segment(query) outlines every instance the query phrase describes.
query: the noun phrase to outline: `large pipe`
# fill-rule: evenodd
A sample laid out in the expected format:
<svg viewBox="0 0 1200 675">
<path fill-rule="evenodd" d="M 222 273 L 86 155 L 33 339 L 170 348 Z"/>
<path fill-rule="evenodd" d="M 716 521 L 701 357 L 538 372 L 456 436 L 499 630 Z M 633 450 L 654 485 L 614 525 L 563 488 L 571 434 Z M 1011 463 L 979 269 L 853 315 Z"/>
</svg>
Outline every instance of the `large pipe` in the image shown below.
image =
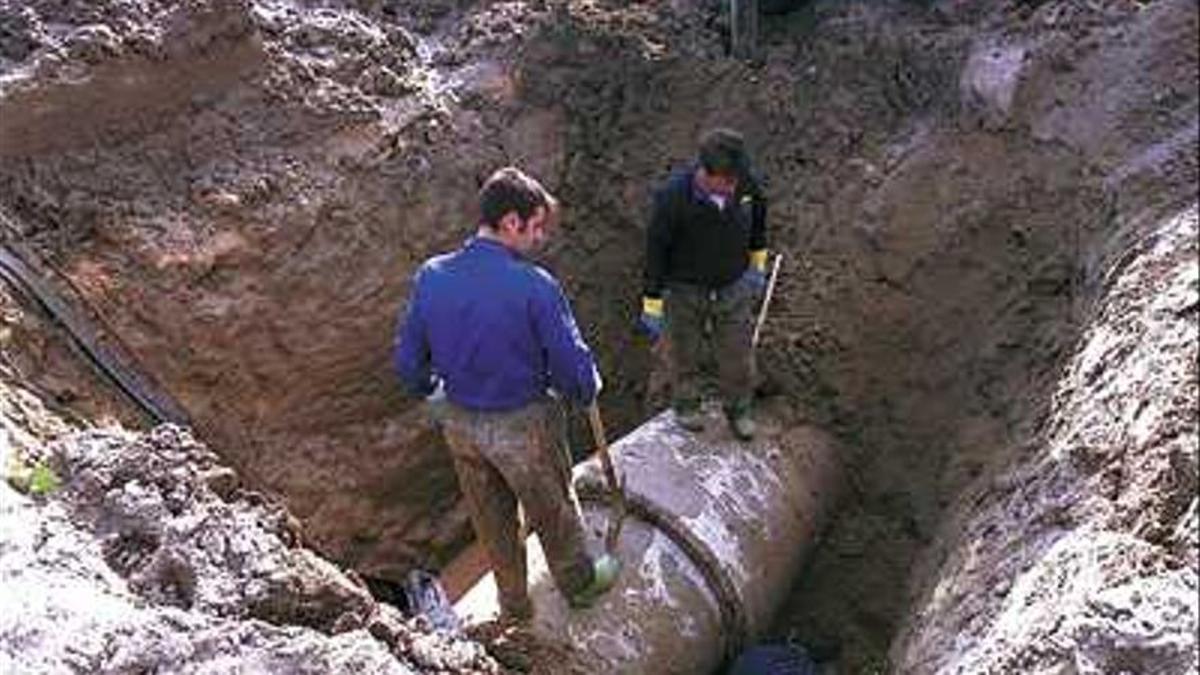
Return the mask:
<svg viewBox="0 0 1200 675">
<path fill-rule="evenodd" d="M 536 535 L 528 540 L 530 592 L 535 606 L 534 631 L 557 642 L 567 642 L 605 673 L 686 674 L 711 673 L 744 644 L 761 636 L 789 591 L 840 483 L 837 444 L 829 434 L 807 424 L 787 425 L 783 409 L 760 413 L 760 433 L 752 443 L 734 441 L 716 410 L 710 410 L 708 430 L 698 435 L 679 430 L 670 411 L 655 417 L 612 446 L 613 460 L 625 482 L 631 513 L 625 520 L 617 550 L 624 568 L 618 585 L 589 610 L 569 610 L 550 578 Z M 448 585 L 457 612 L 470 624 L 494 617 L 498 613 L 495 585 L 489 573 L 463 591 L 461 570 L 450 571 Z M 611 503 L 592 486 L 604 485 L 599 462 L 594 458 L 574 468 L 584 513 L 598 547 L 611 517 Z"/>
</svg>

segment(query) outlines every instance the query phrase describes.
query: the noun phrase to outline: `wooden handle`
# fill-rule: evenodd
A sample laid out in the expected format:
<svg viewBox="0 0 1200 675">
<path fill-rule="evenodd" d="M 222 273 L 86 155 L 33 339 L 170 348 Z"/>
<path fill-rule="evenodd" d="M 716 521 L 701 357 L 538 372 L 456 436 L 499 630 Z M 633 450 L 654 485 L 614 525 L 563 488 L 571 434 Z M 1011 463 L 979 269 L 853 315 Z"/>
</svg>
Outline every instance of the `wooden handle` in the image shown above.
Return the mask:
<svg viewBox="0 0 1200 675">
<path fill-rule="evenodd" d="M 610 488 L 614 494 L 620 494 L 622 488 L 620 484 L 610 455 L 605 433 L 597 402 L 592 402 L 588 408 L 588 412 L 590 424 L 604 473 Z"/>
<path fill-rule="evenodd" d="M 752 337 L 752 349 L 756 347 L 759 341 L 761 330 L 766 318 L 769 306 L 775 287 L 782 258 L 782 254 L 776 254 L 762 304 L 757 318 Z"/>
</svg>

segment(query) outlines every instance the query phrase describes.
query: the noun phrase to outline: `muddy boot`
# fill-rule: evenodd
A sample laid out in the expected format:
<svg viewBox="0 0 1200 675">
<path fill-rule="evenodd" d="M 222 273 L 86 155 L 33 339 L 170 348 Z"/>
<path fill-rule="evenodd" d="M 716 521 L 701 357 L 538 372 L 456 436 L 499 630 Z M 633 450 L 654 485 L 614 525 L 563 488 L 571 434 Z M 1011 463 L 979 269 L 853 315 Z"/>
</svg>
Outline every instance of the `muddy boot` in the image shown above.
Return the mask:
<svg viewBox="0 0 1200 675">
<path fill-rule="evenodd" d="M 678 400 L 674 403 L 673 408 L 676 420 L 680 427 L 691 432 L 699 432 L 703 431 L 705 425 L 704 418 L 701 406 L 698 401 L 688 399 L 686 400 Z"/>
<path fill-rule="evenodd" d="M 734 436 L 741 441 L 747 441 L 752 440 L 756 432 L 756 426 L 751 416 L 751 405 L 749 399 L 740 399 L 725 406 L 725 413 L 730 428 Z"/>
<path fill-rule="evenodd" d="M 615 557 L 609 554 L 605 554 L 595 560 L 593 564 L 593 575 L 592 582 L 583 589 L 571 595 L 568 600 L 571 607 L 578 609 L 590 607 L 602 595 L 615 585 L 621 569 L 620 561 Z"/>
</svg>

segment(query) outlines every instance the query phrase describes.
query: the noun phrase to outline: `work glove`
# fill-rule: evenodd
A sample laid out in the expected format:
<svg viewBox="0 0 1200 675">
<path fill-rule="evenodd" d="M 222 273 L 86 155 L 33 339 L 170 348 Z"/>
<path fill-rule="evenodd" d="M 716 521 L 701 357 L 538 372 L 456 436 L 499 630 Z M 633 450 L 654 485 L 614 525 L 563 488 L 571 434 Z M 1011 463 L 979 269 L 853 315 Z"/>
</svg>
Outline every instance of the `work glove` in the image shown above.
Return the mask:
<svg viewBox="0 0 1200 675">
<path fill-rule="evenodd" d="M 761 297 L 765 291 L 767 283 L 766 271 L 767 253 L 767 249 L 758 249 L 750 252 L 749 257 L 749 265 L 743 275 L 741 280 L 751 291 L 755 295 Z"/>
<path fill-rule="evenodd" d="M 638 328 L 653 341 L 657 341 L 665 330 L 665 323 L 662 298 L 644 297 L 641 315 L 638 322 Z"/>
<path fill-rule="evenodd" d="M 425 397 L 426 412 L 433 424 L 440 427 L 448 408 L 449 403 L 445 391 L 444 379 L 439 378 L 435 378 L 435 386 L 433 392 Z"/>
</svg>

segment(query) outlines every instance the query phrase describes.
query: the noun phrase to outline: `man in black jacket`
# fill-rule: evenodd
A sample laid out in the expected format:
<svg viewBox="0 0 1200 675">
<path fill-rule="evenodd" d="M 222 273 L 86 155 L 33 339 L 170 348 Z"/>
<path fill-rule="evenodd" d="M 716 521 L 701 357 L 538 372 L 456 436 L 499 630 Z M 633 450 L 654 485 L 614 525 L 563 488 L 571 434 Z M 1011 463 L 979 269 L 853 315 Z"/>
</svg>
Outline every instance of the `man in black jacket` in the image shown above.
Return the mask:
<svg viewBox="0 0 1200 675">
<path fill-rule="evenodd" d="M 723 407 L 732 432 L 741 440 L 750 440 L 756 431 L 751 415 L 754 364 L 751 343 L 754 304 L 765 286 L 766 244 L 766 203 L 758 183 L 751 175 L 744 140 L 738 132 L 718 127 L 701 138 L 697 162 L 674 173 L 655 194 L 648 233 L 641 326 L 655 339 L 666 329 L 671 339 L 673 406 L 679 424 L 690 431 L 702 430 L 705 422 L 701 411 L 700 362 L 705 332 L 709 328 L 716 353 Z"/>
</svg>

